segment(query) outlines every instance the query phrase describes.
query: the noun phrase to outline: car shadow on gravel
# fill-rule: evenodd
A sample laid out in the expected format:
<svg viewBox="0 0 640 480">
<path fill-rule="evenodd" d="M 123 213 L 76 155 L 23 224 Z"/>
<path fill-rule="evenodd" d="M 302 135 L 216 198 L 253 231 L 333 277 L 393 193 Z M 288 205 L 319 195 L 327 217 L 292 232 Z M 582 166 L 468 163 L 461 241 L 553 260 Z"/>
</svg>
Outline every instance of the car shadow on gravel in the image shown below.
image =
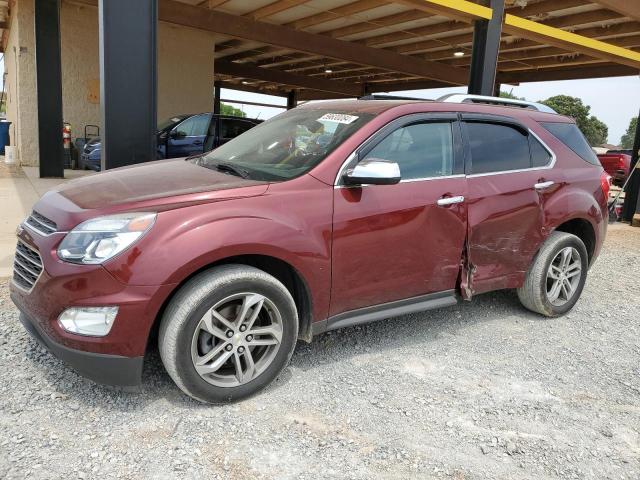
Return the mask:
<svg viewBox="0 0 640 480">
<path fill-rule="evenodd" d="M 345 361 L 372 353 L 380 354 L 387 350 L 428 344 L 443 338 L 455 336 L 460 329 L 474 328 L 483 322 L 502 321 L 508 317 L 526 320 L 545 320 L 544 318 L 523 309 L 514 291 L 501 291 L 478 296 L 471 302 L 463 302 L 455 306 L 392 318 L 373 323 L 340 329 L 322 334 L 314 338 L 312 343 L 298 342 L 289 367 L 263 393 L 267 393 L 286 387 L 297 371 L 303 373 L 312 371 L 328 364 Z M 157 349 L 151 349 L 146 355 L 141 388 L 129 391 L 97 384 L 81 376 L 44 349 L 35 339 L 30 339 L 24 355 L 38 370 L 43 372 L 52 393 L 52 399 L 59 398 L 73 400 L 82 407 L 102 407 L 124 411 L 134 411 L 144 409 L 148 404 L 163 400 L 175 405 L 190 408 L 209 408 L 183 394 L 176 386 L 163 368 Z"/>
<path fill-rule="evenodd" d="M 528 321 L 534 320 L 543 321 L 548 319 L 537 314 L 525 310 L 520 303 L 515 290 L 504 290 L 476 296 L 471 302 L 461 302 L 454 306 L 386 319 L 377 322 L 350 327 L 328 332 L 315 337 L 310 345 L 299 341 L 291 362 L 292 366 L 308 371 L 313 370 L 319 364 L 338 362 L 373 353 L 380 354 L 386 350 L 419 345 L 427 345 L 444 337 L 453 337 L 462 329 L 472 329 L 485 322 L 506 321 L 507 318 Z"/>
</svg>

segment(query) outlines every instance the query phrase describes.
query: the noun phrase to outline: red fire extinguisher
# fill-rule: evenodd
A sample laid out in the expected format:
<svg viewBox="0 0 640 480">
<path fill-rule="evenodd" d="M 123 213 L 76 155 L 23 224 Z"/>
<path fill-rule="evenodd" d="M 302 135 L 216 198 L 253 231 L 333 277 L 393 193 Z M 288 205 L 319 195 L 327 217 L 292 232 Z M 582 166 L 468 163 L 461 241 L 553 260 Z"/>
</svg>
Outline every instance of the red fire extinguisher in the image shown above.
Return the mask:
<svg viewBox="0 0 640 480">
<path fill-rule="evenodd" d="M 63 139 L 64 155 L 64 168 L 74 168 L 72 156 L 72 152 L 71 131 L 71 125 L 66 122 L 63 124 L 62 135 Z"/>
<path fill-rule="evenodd" d="M 68 123 L 64 123 L 62 131 L 63 143 L 64 148 L 66 149 L 70 149 L 71 147 L 71 125 Z"/>
</svg>

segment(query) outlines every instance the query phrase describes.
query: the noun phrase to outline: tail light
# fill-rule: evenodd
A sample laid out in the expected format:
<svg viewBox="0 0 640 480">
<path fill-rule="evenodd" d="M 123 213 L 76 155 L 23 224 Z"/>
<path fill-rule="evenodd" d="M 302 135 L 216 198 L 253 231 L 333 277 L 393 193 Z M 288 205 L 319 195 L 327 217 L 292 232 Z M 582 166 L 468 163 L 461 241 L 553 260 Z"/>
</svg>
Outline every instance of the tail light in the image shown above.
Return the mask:
<svg viewBox="0 0 640 480">
<path fill-rule="evenodd" d="M 600 177 L 602 190 L 605 199 L 608 199 L 612 180 L 612 178 L 607 172 L 603 171 L 601 174 L 601 179 Z"/>
</svg>

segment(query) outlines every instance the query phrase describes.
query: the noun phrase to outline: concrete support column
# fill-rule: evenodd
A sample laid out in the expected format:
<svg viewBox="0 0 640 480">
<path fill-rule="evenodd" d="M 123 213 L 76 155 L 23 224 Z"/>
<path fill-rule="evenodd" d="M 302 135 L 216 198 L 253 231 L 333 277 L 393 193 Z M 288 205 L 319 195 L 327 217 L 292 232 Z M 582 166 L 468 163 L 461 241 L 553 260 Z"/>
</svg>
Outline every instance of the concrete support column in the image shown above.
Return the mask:
<svg viewBox="0 0 640 480">
<path fill-rule="evenodd" d="M 157 0 L 99 0 L 101 117 L 103 130 L 102 139 L 102 166 L 103 170 L 157 159 L 156 144 L 157 116 Z"/>
<path fill-rule="evenodd" d="M 63 119 L 60 20 L 60 0 L 36 0 L 35 5 L 35 46 L 36 68 L 36 89 L 38 117 L 39 163 L 40 177 L 51 177 L 62 178 L 64 174 L 64 154 L 62 138 Z"/>
<path fill-rule="evenodd" d="M 297 99 L 298 95 L 296 90 L 292 90 L 288 92 L 287 97 L 287 110 L 292 109 L 296 107 L 297 105 Z"/>
<path fill-rule="evenodd" d="M 213 113 L 217 115 L 219 115 L 221 111 L 221 88 L 219 85 L 215 85 L 214 88 L 214 96 Z"/>
<path fill-rule="evenodd" d="M 625 201 L 623 206 L 622 217 L 624 221 L 632 222 L 636 226 L 640 226 L 640 164 L 638 161 L 640 146 L 640 120 L 636 128 L 632 154 L 631 166 L 629 174 L 631 177 L 626 188 Z"/>
<path fill-rule="evenodd" d="M 489 6 L 493 9 L 493 14 L 491 20 L 475 20 L 474 27 L 472 53 L 468 91 L 469 94 L 473 94 L 490 96 L 494 95 L 497 66 L 504 12 L 504 0 L 489 0 Z"/>
</svg>

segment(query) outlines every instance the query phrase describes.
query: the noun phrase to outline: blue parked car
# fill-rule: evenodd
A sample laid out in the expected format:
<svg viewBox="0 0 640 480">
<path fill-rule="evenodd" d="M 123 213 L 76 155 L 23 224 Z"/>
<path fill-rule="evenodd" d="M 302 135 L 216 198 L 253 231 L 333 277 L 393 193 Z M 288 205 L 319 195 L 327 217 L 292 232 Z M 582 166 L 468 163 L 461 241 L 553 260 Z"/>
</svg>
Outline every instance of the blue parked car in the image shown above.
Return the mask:
<svg viewBox="0 0 640 480">
<path fill-rule="evenodd" d="M 261 120 L 221 115 L 215 115 L 211 113 L 202 113 L 187 115 L 177 115 L 159 124 L 157 133 L 158 159 L 184 157 L 212 150 L 262 122 Z M 101 139 L 96 137 L 89 140 L 84 146 L 79 159 L 79 168 L 100 171 L 101 167 Z"/>
</svg>

